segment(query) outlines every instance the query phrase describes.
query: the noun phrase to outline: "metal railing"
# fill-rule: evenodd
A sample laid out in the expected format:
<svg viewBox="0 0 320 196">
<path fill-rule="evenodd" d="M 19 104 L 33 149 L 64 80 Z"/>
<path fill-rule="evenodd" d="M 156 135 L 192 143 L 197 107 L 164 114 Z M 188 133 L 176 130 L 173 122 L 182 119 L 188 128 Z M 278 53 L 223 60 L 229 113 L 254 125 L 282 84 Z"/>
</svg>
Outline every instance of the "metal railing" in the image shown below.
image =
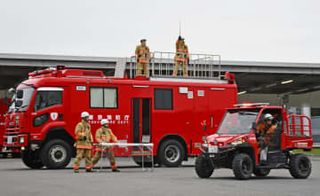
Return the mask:
<svg viewBox="0 0 320 196">
<path fill-rule="evenodd" d="M 304 115 L 289 115 L 288 120 L 288 130 L 287 134 L 290 136 L 307 137 L 312 137 L 312 133 L 311 120 L 310 118 Z"/>
<path fill-rule="evenodd" d="M 187 63 L 188 78 L 207 79 L 222 79 L 221 63 L 221 59 L 220 55 L 200 54 L 190 54 L 189 59 Z M 148 66 L 149 72 L 148 76 L 155 77 L 172 77 L 176 62 L 174 57 L 180 53 L 168 52 L 152 52 L 150 62 Z M 136 75 L 136 70 L 137 66 L 136 61 L 136 57 L 134 56 L 130 58 L 130 59 L 127 65 L 127 71 L 129 71 L 129 77 L 133 79 Z M 182 77 L 182 66 L 180 65 L 178 70 L 177 77 Z"/>
</svg>

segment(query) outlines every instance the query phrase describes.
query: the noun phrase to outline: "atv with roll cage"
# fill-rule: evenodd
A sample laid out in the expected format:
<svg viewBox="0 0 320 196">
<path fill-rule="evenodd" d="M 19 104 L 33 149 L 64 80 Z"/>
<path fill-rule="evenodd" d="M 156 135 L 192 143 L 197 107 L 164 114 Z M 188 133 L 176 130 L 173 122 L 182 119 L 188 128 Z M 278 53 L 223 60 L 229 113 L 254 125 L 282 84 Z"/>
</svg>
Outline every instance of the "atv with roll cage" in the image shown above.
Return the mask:
<svg viewBox="0 0 320 196">
<path fill-rule="evenodd" d="M 197 175 L 201 178 L 209 178 L 213 173 L 215 169 L 222 168 L 228 168 L 232 169 L 235 177 L 242 180 L 251 178 L 252 174 L 256 176 L 263 177 L 267 176 L 271 169 L 288 169 L 290 173 L 294 178 L 303 179 L 308 178 L 311 172 L 311 162 L 307 156 L 303 154 L 297 154 L 293 153 L 293 149 L 301 149 L 308 151 L 312 149 L 313 143 L 312 136 L 311 121 L 309 117 L 302 115 L 288 115 L 286 108 L 279 106 L 270 106 L 267 104 L 240 104 L 235 107 L 227 110 L 223 120 L 216 134 L 211 135 L 205 138 L 201 148 L 202 153 L 197 157 L 195 167 Z M 272 134 L 268 148 L 266 162 L 262 164 L 260 160 L 260 155 L 261 145 L 256 133 L 256 125 L 266 113 L 273 115 L 273 122 L 276 126 L 275 132 Z"/>
</svg>

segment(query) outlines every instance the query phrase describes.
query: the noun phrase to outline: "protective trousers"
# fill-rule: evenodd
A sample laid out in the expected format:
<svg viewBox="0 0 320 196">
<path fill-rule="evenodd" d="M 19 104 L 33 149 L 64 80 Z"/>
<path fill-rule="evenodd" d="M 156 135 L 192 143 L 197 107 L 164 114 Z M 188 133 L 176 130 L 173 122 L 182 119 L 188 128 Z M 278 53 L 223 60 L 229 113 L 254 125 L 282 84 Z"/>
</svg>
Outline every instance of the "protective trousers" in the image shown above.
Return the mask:
<svg viewBox="0 0 320 196">
<path fill-rule="evenodd" d="M 114 155 L 112 151 L 108 149 L 109 150 L 105 150 L 103 153 L 105 155 L 106 155 L 110 162 L 110 164 L 112 168 L 112 170 L 116 169 L 117 168 L 115 159 Z M 102 151 L 97 151 L 93 159 L 92 160 L 93 165 L 96 165 L 97 163 L 100 159 L 102 154 Z"/>
<path fill-rule="evenodd" d="M 77 150 L 77 154 L 74 162 L 74 170 L 78 170 L 80 166 L 80 163 L 83 158 L 85 159 L 85 163 L 86 167 L 84 167 L 88 170 L 92 169 L 93 165 L 92 164 L 91 149 L 82 149 L 78 148 Z"/>
<path fill-rule="evenodd" d="M 137 74 L 135 75 L 139 76 L 143 76 L 143 75 L 147 77 L 149 76 L 148 65 L 147 63 L 137 63 Z"/>
<path fill-rule="evenodd" d="M 261 148 L 260 153 L 260 161 L 267 161 L 267 159 L 268 147 L 263 147 L 265 148 Z"/>
<path fill-rule="evenodd" d="M 178 71 L 180 66 L 182 66 L 183 72 L 183 76 L 186 77 L 188 76 L 187 69 L 187 65 L 186 61 L 177 61 L 176 60 L 174 70 L 173 72 L 173 76 L 177 76 Z"/>
</svg>

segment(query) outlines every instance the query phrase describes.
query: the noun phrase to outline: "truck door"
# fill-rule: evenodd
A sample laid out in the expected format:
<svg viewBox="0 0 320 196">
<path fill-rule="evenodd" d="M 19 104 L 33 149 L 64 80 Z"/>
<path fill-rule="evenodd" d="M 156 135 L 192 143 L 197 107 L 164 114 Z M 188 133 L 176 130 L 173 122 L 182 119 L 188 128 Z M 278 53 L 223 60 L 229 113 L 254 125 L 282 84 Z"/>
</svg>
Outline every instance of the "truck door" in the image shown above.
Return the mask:
<svg viewBox="0 0 320 196">
<path fill-rule="evenodd" d="M 132 138 L 134 143 L 147 143 L 151 142 L 151 98 L 134 98 L 133 97 L 132 102 L 133 108 L 132 106 L 133 125 L 132 129 L 133 133 L 133 138 Z"/>
</svg>

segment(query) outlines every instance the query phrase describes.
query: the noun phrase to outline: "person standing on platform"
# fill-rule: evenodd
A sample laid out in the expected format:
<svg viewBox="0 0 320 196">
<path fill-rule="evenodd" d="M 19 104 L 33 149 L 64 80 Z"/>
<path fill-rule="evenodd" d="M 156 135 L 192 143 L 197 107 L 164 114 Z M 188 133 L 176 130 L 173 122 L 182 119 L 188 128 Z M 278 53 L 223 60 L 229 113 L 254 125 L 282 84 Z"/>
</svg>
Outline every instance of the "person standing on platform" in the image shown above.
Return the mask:
<svg viewBox="0 0 320 196">
<path fill-rule="evenodd" d="M 137 76 L 144 76 L 149 77 L 149 68 L 150 56 L 150 52 L 149 48 L 146 44 L 146 39 L 141 39 L 140 42 L 141 44 L 137 46 L 135 51 L 137 67 Z"/>
<path fill-rule="evenodd" d="M 172 76 L 177 76 L 178 72 L 180 66 L 182 66 L 183 72 L 183 77 L 187 77 L 188 76 L 188 72 L 187 68 L 189 60 L 189 53 L 187 45 L 185 43 L 184 38 L 183 38 L 180 36 L 179 36 L 177 41 L 176 42 L 176 53 L 174 61 L 175 61 L 175 65 Z"/>
</svg>

